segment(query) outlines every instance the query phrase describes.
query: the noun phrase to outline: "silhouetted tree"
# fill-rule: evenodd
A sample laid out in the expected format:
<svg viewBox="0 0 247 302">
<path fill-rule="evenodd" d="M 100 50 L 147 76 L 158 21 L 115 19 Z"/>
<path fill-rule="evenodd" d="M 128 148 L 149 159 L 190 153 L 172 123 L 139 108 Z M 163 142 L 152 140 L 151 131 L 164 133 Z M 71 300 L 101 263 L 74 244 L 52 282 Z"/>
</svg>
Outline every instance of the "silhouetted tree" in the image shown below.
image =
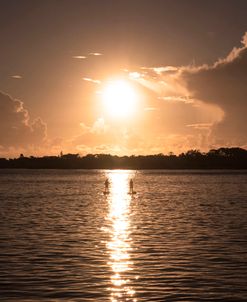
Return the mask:
<svg viewBox="0 0 247 302">
<path fill-rule="evenodd" d="M 231 148 L 225 148 L 213 149 L 206 153 L 202 153 L 196 149 L 188 150 L 188 151 L 177 156 L 170 152 L 168 155 L 161 154 L 143 156 L 139 155 L 125 156 L 120 157 L 107 154 L 91 154 L 81 157 L 77 154 L 62 154 L 61 152 L 59 156 L 53 156 L 33 157 L 35 156 L 26 157 L 22 154 L 17 159 L 10 159 L 0 158 L 0 168 L 36 168 L 40 169 L 44 168 L 63 169 L 114 169 L 118 168 L 125 169 L 247 169 L 247 150 L 236 147 Z"/>
</svg>

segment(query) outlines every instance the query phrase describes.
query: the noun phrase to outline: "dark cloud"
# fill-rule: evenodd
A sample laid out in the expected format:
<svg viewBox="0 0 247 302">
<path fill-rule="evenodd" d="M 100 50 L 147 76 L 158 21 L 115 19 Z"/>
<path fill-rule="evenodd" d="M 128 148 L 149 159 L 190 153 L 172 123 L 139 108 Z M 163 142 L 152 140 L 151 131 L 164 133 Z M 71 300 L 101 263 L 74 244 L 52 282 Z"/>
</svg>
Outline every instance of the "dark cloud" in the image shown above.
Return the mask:
<svg viewBox="0 0 247 302">
<path fill-rule="evenodd" d="M 246 120 L 247 112 L 247 33 L 245 33 L 242 42 L 243 46 L 238 48 L 234 48 L 226 58 L 218 60 L 216 63 L 211 66 L 206 65 L 198 68 L 186 68 L 181 75 L 186 84 L 188 89 L 193 96 L 194 97 L 206 103 L 210 103 L 215 104 L 222 108 L 224 112 L 224 119 L 213 127 L 212 136 L 216 145 L 236 145 L 245 146 L 247 143 Z"/>
<path fill-rule="evenodd" d="M 183 135 L 188 140 L 183 146 L 179 143 L 178 149 L 186 145 L 197 146 L 202 149 L 223 146 L 236 146 L 247 147 L 246 119 L 247 111 L 247 32 L 242 39 L 242 46 L 233 48 L 229 55 L 224 58 L 217 60 L 214 64 L 210 65 L 173 67 L 153 67 L 149 68 L 145 67 L 141 68 L 140 72 L 135 72 L 136 77 L 132 78 L 153 93 L 152 98 L 152 104 L 156 98 L 155 105 L 149 104 L 151 108 L 155 107 L 159 108 L 159 114 L 162 116 L 158 124 L 163 125 L 164 129 L 163 134 L 166 129 L 175 143 L 177 139 L 184 142 Z M 157 97 L 163 104 L 157 103 Z M 173 116 L 173 121 L 168 117 Z M 200 135 L 203 139 L 199 139 Z"/>
<path fill-rule="evenodd" d="M 24 104 L 19 100 L 13 99 L 8 95 L 0 92 L 0 145 L 2 150 L 12 149 L 20 149 L 22 148 L 26 150 L 30 147 L 34 148 L 36 147 L 40 147 L 44 142 L 46 138 L 46 124 L 39 118 L 32 120 L 30 118 L 29 112 L 24 108 Z"/>
</svg>

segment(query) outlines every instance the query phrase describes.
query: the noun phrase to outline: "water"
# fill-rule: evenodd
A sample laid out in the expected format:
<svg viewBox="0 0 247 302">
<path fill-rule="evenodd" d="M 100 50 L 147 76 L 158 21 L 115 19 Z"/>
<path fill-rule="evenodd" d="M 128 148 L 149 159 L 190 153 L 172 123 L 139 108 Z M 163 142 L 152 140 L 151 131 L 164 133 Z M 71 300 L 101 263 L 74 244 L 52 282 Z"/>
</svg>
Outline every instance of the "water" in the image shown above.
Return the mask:
<svg viewBox="0 0 247 302">
<path fill-rule="evenodd" d="M 164 171 L 118 171 L 12 170 L 0 170 L 0 301 L 112 301 L 247 301 L 247 172 Z M 107 176 L 111 183 L 111 193 L 106 196 L 102 193 L 104 181 Z M 134 179 L 136 195 L 128 195 L 128 182 L 130 178 Z"/>
</svg>

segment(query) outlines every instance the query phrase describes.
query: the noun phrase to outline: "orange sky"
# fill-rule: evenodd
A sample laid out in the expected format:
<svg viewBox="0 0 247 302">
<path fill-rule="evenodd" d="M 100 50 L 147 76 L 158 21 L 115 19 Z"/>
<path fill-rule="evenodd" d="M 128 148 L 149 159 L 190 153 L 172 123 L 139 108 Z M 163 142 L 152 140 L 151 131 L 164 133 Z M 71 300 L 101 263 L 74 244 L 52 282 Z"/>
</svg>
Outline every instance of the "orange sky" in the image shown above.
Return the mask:
<svg viewBox="0 0 247 302">
<path fill-rule="evenodd" d="M 62 1 L 58 9 L 55 1 L 44 1 L 37 4 L 25 0 L 13 6 L 6 1 L 1 2 L 2 25 L 0 33 L 2 44 L 0 83 L 0 157 L 19 156 L 20 152 L 26 155 L 56 155 L 60 153 L 107 153 L 120 155 L 166 153 L 170 152 L 179 153 L 192 149 L 199 149 L 203 151 L 223 146 L 234 146 L 247 147 L 247 138 L 245 121 L 247 106 L 246 64 L 247 60 L 247 40 L 245 32 L 247 23 L 243 10 L 246 4 L 238 0 L 234 6 L 223 1 L 226 10 L 221 9 L 220 1 L 212 8 L 212 4 L 205 3 L 201 5 L 192 0 L 188 1 L 186 6 L 179 1 L 157 1 L 155 5 L 148 1 L 115 1 L 105 0 L 104 5 L 98 0 L 79 2 Z M 221 31 L 228 29 L 230 23 L 235 25 L 234 29 L 224 36 Z"/>
</svg>

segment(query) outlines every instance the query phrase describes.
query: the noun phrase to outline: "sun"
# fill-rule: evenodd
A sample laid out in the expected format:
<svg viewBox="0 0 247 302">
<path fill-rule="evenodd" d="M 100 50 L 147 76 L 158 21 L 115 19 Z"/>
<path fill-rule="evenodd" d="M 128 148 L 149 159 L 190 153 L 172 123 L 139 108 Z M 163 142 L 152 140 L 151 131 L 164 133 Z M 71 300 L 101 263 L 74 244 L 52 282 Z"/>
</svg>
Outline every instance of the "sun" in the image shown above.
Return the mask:
<svg viewBox="0 0 247 302">
<path fill-rule="evenodd" d="M 110 116 L 118 118 L 127 117 L 133 115 L 136 110 L 138 98 L 138 96 L 134 88 L 128 81 L 122 80 L 115 80 L 107 83 L 103 90 L 102 94 L 102 98 L 105 110 Z"/>
</svg>

